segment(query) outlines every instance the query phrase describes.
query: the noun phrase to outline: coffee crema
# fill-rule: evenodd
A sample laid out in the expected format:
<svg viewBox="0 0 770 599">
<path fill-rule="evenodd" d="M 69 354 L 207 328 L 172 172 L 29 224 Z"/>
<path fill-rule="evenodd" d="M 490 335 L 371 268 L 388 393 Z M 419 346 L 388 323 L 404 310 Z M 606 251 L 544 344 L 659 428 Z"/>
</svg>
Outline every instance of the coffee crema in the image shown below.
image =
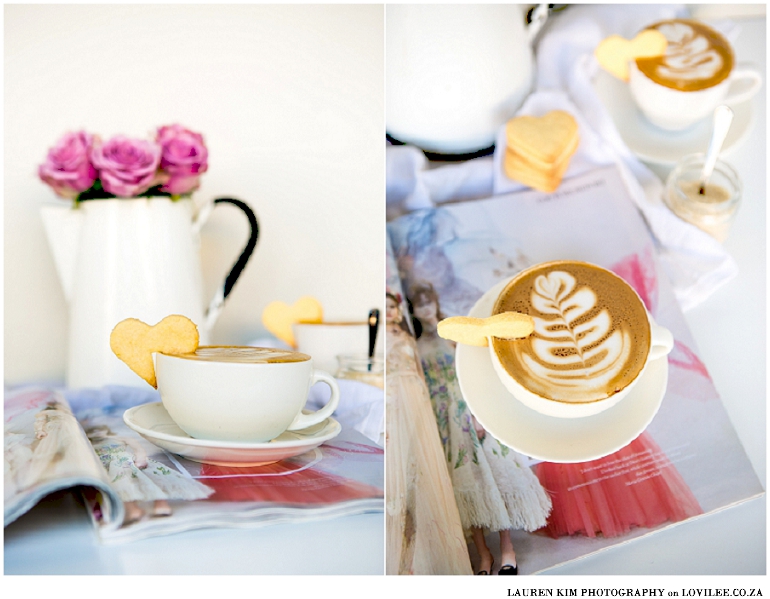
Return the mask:
<svg viewBox="0 0 770 599">
<path fill-rule="evenodd" d="M 669 42 L 664 56 L 650 58 L 636 59 L 637 66 L 642 73 L 658 84 L 680 91 L 695 91 L 715 86 L 727 78 L 732 70 L 734 62 L 733 51 L 727 40 L 718 32 L 702 23 L 684 19 L 675 19 L 656 23 L 646 28 L 660 31 Z"/>
<path fill-rule="evenodd" d="M 192 353 L 175 356 L 186 359 L 213 362 L 226 362 L 250 364 L 264 364 L 300 362 L 309 360 L 310 356 L 299 352 L 277 349 L 246 346 L 200 346 Z"/>
<path fill-rule="evenodd" d="M 597 266 L 583 262 L 561 261 L 538 265 L 520 273 L 504 289 L 495 303 L 493 315 L 510 310 L 532 315 L 535 323 L 534 333 L 525 339 L 509 340 L 492 338 L 492 346 L 504 370 L 524 388 L 545 399 L 570 403 L 584 403 L 603 400 L 621 391 L 634 381 L 645 366 L 651 343 L 650 323 L 644 305 L 634 290 L 618 276 Z"/>
<path fill-rule="evenodd" d="M 367 325 L 369 321 L 335 321 L 313 322 L 303 322 L 301 321 L 296 324 L 304 326 L 332 327 L 345 326 L 356 326 Z"/>
</svg>

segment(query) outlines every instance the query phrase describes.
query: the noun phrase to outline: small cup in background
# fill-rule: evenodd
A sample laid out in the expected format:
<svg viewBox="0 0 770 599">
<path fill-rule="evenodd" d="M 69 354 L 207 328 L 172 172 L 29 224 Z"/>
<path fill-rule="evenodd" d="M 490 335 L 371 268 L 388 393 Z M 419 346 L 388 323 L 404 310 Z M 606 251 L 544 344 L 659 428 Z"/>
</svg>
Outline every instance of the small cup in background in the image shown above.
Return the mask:
<svg viewBox="0 0 770 599">
<path fill-rule="evenodd" d="M 339 363 L 336 376 L 339 379 L 355 380 L 384 389 L 384 359 L 382 355 L 375 355 L 370 358 L 367 354 L 362 352 L 353 354 L 342 354 L 336 357 Z"/>
<path fill-rule="evenodd" d="M 741 180 L 735 170 L 727 163 L 718 158 L 713 172 L 705 188 L 703 196 L 699 192 L 699 180 L 703 168 L 705 155 L 701 153 L 683 157 L 667 178 L 664 200 L 666 204 L 677 216 L 707 232 L 720 242 L 724 242 L 740 205 L 742 194 Z"/>
<path fill-rule="evenodd" d="M 636 104 L 647 120 L 659 128 L 670 131 L 681 131 L 712 115 L 715 108 L 720 104 L 738 104 L 748 100 L 761 88 L 762 76 L 757 69 L 749 65 L 735 64 L 732 47 L 728 40 L 717 31 L 700 22 L 682 19 L 674 19 L 650 25 L 650 28 L 658 28 L 662 25 L 695 28 L 689 36 L 682 36 L 700 52 L 704 51 L 697 42 L 704 41 L 703 31 L 720 46 L 726 49 L 726 58 L 730 64 L 729 72 L 723 77 L 715 77 L 713 84 L 708 82 L 695 89 L 680 89 L 657 82 L 645 73 L 637 60 L 631 60 L 629 75 L 629 90 Z M 694 56 L 685 64 L 692 65 L 692 69 L 696 69 L 700 61 Z M 675 54 L 681 51 L 677 45 L 680 40 L 674 46 Z M 690 68 L 678 65 L 683 70 Z"/>
<path fill-rule="evenodd" d="M 716 86 L 696 91 L 681 91 L 665 87 L 646 77 L 638 68 L 633 61 L 630 68 L 630 86 L 631 94 L 637 105 L 648 121 L 659 128 L 669 131 L 682 131 L 711 116 L 715 108 L 720 104 L 736 105 L 748 100 L 757 92 L 761 83 L 761 79 L 757 71 L 750 67 L 734 68 L 730 77 Z M 731 86 L 740 80 L 750 80 L 748 87 L 741 91 L 731 91 Z"/>
<path fill-rule="evenodd" d="M 297 323 L 292 326 L 297 344 L 297 350 L 311 356 L 316 367 L 329 372 L 337 372 L 337 358 L 339 354 L 363 352 L 367 351 L 369 340 L 369 326 L 366 321 L 352 322 L 339 321 L 341 322 Z"/>
</svg>

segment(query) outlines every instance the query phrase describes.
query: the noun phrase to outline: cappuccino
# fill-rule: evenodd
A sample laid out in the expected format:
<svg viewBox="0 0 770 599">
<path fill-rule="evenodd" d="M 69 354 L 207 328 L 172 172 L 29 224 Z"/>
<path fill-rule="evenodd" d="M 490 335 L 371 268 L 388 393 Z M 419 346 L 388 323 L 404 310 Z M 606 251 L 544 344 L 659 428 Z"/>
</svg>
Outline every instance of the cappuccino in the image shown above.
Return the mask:
<svg viewBox="0 0 770 599">
<path fill-rule="evenodd" d="M 669 131 L 681 131 L 713 116 L 714 109 L 721 104 L 737 105 L 747 101 L 761 88 L 762 74 L 752 67 L 735 63 L 733 51 L 727 40 L 714 30 L 698 22 L 686 20 L 670 20 L 654 24 L 650 28 L 660 31 L 668 40 L 666 52 L 662 57 L 634 60 L 629 63 L 629 90 L 634 101 L 648 121 L 659 128 Z"/>
<path fill-rule="evenodd" d="M 657 22 L 647 28 L 657 30 L 666 37 L 668 44 L 665 54 L 658 57 L 637 59 L 636 64 L 639 70 L 651 80 L 663 86 L 681 91 L 696 91 L 712 87 L 722 82 L 729 76 L 734 64 L 733 52 L 728 42 L 721 34 L 704 24 L 695 21 L 680 19 Z"/>
<path fill-rule="evenodd" d="M 193 360 L 216 362 L 229 362 L 251 364 L 265 364 L 299 362 L 309 360 L 310 356 L 302 353 L 277 349 L 246 346 L 200 346 L 192 353 L 177 355 L 177 357 Z"/>
<path fill-rule="evenodd" d="M 332 415 L 339 402 L 339 388 L 333 376 L 314 367 L 309 356 L 295 352 L 267 348 L 223 346 L 201 346 L 195 352 L 179 355 L 155 353 L 158 390 L 164 407 L 176 424 L 190 436 L 197 439 L 253 443 L 267 442 L 284 432 L 301 430 L 321 422 Z M 330 387 L 331 395 L 325 406 L 313 412 L 304 408 L 310 386 L 321 381 Z"/>
<path fill-rule="evenodd" d="M 652 339 L 650 322 L 644 305 L 634 290 L 618 276 L 602 268 L 584 262 L 561 261 L 541 264 L 519 273 L 502 291 L 495 304 L 492 314 L 514 311 L 531 315 L 536 326 L 531 337 L 515 340 L 491 339 L 491 345 L 499 365 L 507 375 L 529 392 L 547 400 L 576 404 L 582 404 L 604 400 L 622 392 L 637 379 L 648 359 Z"/>
</svg>

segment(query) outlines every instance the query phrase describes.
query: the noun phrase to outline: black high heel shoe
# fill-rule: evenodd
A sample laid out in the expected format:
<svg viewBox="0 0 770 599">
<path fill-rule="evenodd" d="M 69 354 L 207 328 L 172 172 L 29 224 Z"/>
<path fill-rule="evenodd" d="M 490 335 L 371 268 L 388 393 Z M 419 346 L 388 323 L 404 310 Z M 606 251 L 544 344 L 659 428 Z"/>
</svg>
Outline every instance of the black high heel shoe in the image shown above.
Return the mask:
<svg viewBox="0 0 770 599">
<path fill-rule="evenodd" d="M 498 572 L 498 575 L 518 575 L 518 570 L 517 565 L 503 565 Z"/>
<path fill-rule="evenodd" d="M 481 570 L 477 572 L 476 571 L 476 575 L 490 575 L 493 567 L 494 565 L 494 557 L 490 565 L 490 569 L 489 571 L 485 570 Z"/>
</svg>

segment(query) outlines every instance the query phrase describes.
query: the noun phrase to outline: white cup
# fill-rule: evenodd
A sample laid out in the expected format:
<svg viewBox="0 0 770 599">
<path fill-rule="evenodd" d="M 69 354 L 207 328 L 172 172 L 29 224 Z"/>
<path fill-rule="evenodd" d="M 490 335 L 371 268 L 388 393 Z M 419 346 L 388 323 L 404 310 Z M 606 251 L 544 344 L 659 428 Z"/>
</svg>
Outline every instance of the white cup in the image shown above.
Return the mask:
<svg viewBox="0 0 770 599">
<path fill-rule="evenodd" d="M 310 355 L 317 367 L 330 372 L 337 372 L 337 356 L 342 354 L 366 352 L 368 348 L 369 336 L 369 326 L 366 321 L 355 322 L 295 323 L 293 328 L 298 351 Z"/>
<path fill-rule="evenodd" d="M 635 379 L 623 389 L 603 399 L 587 403 L 568 403 L 541 396 L 527 389 L 519 383 L 505 370 L 491 344 L 489 344 L 493 367 L 504 386 L 515 398 L 528 407 L 544 415 L 562 418 L 578 418 L 597 414 L 615 405 L 629 395 L 638 382 L 643 376 L 650 362 L 667 355 L 673 347 L 674 340 L 669 330 L 656 324 L 648 314 L 651 330 L 651 340 L 649 352 L 644 366 Z"/>
<path fill-rule="evenodd" d="M 339 388 L 334 378 L 326 372 L 314 369 L 311 357 L 297 352 L 290 352 L 297 361 L 264 363 L 203 360 L 182 356 L 155 354 L 156 376 L 162 403 L 173 420 L 191 437 L 210 440 L 244 442 L 266 442 L 286 431 L 300 430 L 323 421 L 333 413 L 339 402 Z M 316 382 L 326 383 L 331 389 L 331 398 L 321 409 L 308 414 L 303 412 L 309 389 Z"/>
<path fill-rule="evenodd" d="M 629 83 L 631 95 L 644 116 L 653 124 L 665 130 L 674 131 L 683 130 L 712 115 L 715 108 L 721 104 L 738 104 L 751 98 L 758 91 L 762 81 L 760 73 L 751 67 L 736 65 L 731 71 L 729 76 L 715 86 L 695 91 L 682 91 L 664 86 L 654 81 L 641 72 L 633 60 L 630 65 L 630 76 Z"/>
<path fill-rule="evenodd" d="M 639 347 L 637 351 L 646 351 L 646 356 L 638 356 L 645 361 L 636 376 L 621 389 L 616 389 L 605 395 L 596 388 L 589 399 L 571 401 L 567 391 L 554 389 L 553 396 L 549 397 L 524 386 L 503 364 L 495 346 L 499 344 L 518 343 L 490 338 L 488 343 L 492 364 L 499 379 L 513 397 L 528 407 L 544 415 L 561 418 L 577 418 L 595 415 L 615 405 L 629 395 L 644 375 L 650 362 L 666 356 L 673 348 L 674 340 L 670 331 L 656 324 L 634 289 L 620 277 L 611 272 L 596 265 L 571 261 L 558 261 L 550 263 L 537 264 L 522 272 L 509 282 L 500 295 L 501 298 L 519 284 L 526 285 L 528 277 L 533 273 L 559 274 L 561 264 L 566 271 L 573 267 L 596 269 L 597 273 L 616 281 L 612 288 L 614 301 L 621 299 L 629 307 L 629 314 L 646 314 L 649 325 L 649 347 Z M 563 296 L 569 311 L 580 315 L 580 303 L 586 300 L 576 300 L 581 294 L 584 298 L 598 293 L 581 287 L 579 282 L 574 288 L 576 292 L 569 291 Z M 582 325 L 583 333 L 588 336 L 601 329 L 603 325 L 598 324 L 591 330 Z M 529 377 L 538 378 L 534 371 Z M 634 302 L 636 306 L 632 306 L 627 303 Z M 617 284 L 625 289 L 617 289 Z M 600 323 L 599 319 L 590 321 Z M 608 323 L 606 333 L 610 331 Z M 597 300 L 602 303 L 600 295 Z"/>
<path fill-rule="evenodd" d="M 733 59 L 734 53 L 728 40 L 719 32 L 701 22 L 685 19 L 673 19 L 653 24 L 649 27 L 663 33 L 670 42 L 664 62 L 670 70 L 687 72 L 694 77 L 707 77 L 710 71 L 716 83 L 710 86 L 692 90 L 674 89 L 655 81 L 640 69 L 636 60 L 630 60 L 629 85 L 631 95 L 641 111 L 650 122 L 665 130 L 675 131 L 682 130 L 713 114 L 714 109 L 721 104 L 737 104 L 749 100 L 758 90 L 762 81 L 761 74 L 751 66 L 734 64 Z M 730 53 L 731 70 L 725 75 L 721 70 L 724 66 L 724 57 L 717 64 L 714 56 L 723 56 Z M 698 72 L 697 68 L 705 68 L 706 72 Z"/>
</svg>

